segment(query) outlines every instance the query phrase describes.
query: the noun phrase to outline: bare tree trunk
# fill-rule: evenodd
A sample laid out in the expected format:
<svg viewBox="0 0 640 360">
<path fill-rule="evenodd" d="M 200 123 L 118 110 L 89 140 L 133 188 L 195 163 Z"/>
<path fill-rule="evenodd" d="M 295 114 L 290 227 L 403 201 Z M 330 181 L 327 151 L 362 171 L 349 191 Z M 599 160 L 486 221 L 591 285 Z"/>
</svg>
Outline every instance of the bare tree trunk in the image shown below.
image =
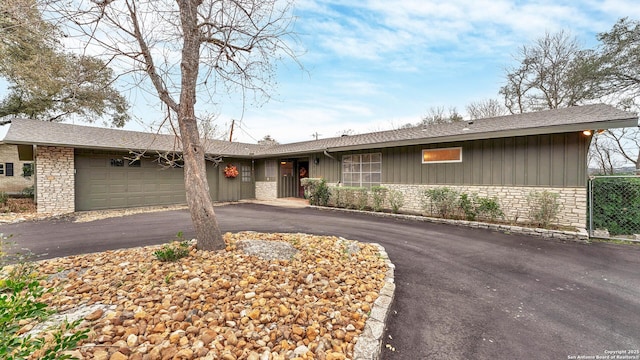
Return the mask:
<svg viewBox="0 0 640 360">
<path fill-rule="evenodd" d="M 200 42 L 197 24 L 197 7 L 200 1 L 194 0 L 178 0 L 179 5 L 184 44 L 182 51 L 180 104 L 178 114 L 178 119 L 182 141 L 186 197 L 196 234 L 198 249 L 207 250 L 219 250 L 226 247 L 216 218 L 207 180 L 205 157 L 204 150 L 201 143 L 195 113 L 196 89 L 199 66 Z"/>
</svg>

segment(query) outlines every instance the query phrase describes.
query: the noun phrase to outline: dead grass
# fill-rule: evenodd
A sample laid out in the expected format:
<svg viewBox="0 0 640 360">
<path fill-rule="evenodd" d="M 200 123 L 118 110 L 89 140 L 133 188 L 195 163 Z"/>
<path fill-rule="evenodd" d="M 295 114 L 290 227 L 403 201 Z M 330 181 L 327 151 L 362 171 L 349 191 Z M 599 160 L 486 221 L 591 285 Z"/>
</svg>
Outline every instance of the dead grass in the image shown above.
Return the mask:
<svg viewBox="0 0 640 360">
<path fill-rule="evenodd" d="M 30 213 L 34 213 L 37 211 L 36 206 L 32 198 L 8 198 L 5 204 L 0 204 L 0 213 L 23 213 L 21 214 Z"/>
</svg>

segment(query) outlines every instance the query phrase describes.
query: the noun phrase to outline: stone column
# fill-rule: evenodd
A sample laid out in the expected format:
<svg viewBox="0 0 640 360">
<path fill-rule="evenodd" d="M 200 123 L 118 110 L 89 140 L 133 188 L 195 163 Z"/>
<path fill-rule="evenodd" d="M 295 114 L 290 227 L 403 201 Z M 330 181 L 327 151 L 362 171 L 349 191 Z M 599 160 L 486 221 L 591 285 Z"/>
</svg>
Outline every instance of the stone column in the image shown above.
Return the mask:
<svg viewBox="0 0 640 360">
<path fill-rule="evenodd" d="M 75 178 L 74 149 L 66 147 L 44 146 L 38 146 L 36 149 L 36 174 L 37 208 L 38 213 L 48 213 L 57 214 L 70 213 L 75 211 Z"/>
</svg>

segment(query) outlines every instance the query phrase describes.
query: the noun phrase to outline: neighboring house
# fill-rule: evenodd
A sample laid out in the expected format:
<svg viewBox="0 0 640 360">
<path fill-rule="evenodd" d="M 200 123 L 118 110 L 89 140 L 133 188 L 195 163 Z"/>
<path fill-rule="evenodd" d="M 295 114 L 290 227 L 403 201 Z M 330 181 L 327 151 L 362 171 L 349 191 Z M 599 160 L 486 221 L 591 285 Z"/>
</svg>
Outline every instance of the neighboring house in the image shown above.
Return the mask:
<svg viewBox="0 0 640 360">
<path fill-rule="evenodd" d="M 206 153 L 222 157 L 219 166 L 207 162 L 211 195 L 214 201 L 232 201 L 251 198 L 264 199 L 300 196 L 300 173 L 304 167 L 309 177 L 326 179 L 330 183 L 348 186 L 382 186 L 404 192 L 405 198 L 404 211 L 421 212 L 420 197 L 425 189 L 445 186 L 483 196 L 497 196 L 508 220 L 527 221 L 527 197 L 531 191 L 548 190 L 559 194 L 562 207 L 559 224 L 585 228 L 586 218 L 587 155 L 591 137 L 582 131 L 638 126 L 637 115 L 605 105 L 591 105 L 470 121 L 394 130 L 287 144 L 258 145 L 206 140 Z M 25 151 L 35 145 L 36 185 L 39 212 L 57 212 L 185 203 L 185 194 L 182 168 L 161 169 L 157 163 L 157 154 L 181 150 L 179 141 L 173 136 L 16 119 L 11 126 L 3 142 L 17 145 Z M 227 164 L 234 164 L 240 173 L 236 179 L 225 178 L 223 170 Z M 147 156 L 136 162 L 129 161 L 130 151 L 145 150 Z"/>
<path fill-rule="evenodd" d="M 34 185 L 33 176 L 33 164 L 32 157 L 28 155 L 26 160 L 19 158 L 18 149 L 16 145 L 0 143 L 0 192 L 4 192 L 8 194 L 16 194 L 21 193 L 24 189 Z"/>
</svg>

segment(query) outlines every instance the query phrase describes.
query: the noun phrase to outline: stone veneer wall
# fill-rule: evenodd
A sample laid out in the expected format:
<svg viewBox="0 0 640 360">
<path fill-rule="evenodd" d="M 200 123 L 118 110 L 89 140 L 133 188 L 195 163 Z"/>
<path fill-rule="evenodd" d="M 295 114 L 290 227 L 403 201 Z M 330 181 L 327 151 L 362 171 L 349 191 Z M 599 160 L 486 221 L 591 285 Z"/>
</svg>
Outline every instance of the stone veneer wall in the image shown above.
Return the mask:
<svg viewBox="0 0 640 360">
<path fill-rule="evenodd" d="M 273 181 L 256 181 L 255 186 L 255 196 L 257 200 L 272 200 L 277 198 L 277 182 Z"/>
<path fill-rule="evenodd" d="M 75 212 L 75 183 L 74 148 L 47 146 L 38 146 L 36 151 L 36 177 L 37 199 L 37 211 L 40 213 L 55 213 L 57 214 Z"/>
<path fill-rule="evenodd" d="M 545 190 L 559 194 L 560 212 L 557 223 L 564 226 L 570 226 L 582 229 L 586 228 L 587 216 L 587 192 L 585 188 L 561 188 L 490 186 L 462 186 L 446 185 L 446 187 L 469 194 L 475 193 L 483 197 L 494 197 L 498 198 L 506 220 L 522 222 L 528 221 L 529 208 L 527 202 L 527 198 L 532 191 L 540 192 Z M 386 188 L 403 192 L 405 198 L 404 205 L 400 210 L 421 213 L 423 213 L 421 202 L 423 192 L 428 189 L 433 188 L 445 187 L 445 185 L 419 185 L 397 184 L 381 184 Z"/>
</svg>

